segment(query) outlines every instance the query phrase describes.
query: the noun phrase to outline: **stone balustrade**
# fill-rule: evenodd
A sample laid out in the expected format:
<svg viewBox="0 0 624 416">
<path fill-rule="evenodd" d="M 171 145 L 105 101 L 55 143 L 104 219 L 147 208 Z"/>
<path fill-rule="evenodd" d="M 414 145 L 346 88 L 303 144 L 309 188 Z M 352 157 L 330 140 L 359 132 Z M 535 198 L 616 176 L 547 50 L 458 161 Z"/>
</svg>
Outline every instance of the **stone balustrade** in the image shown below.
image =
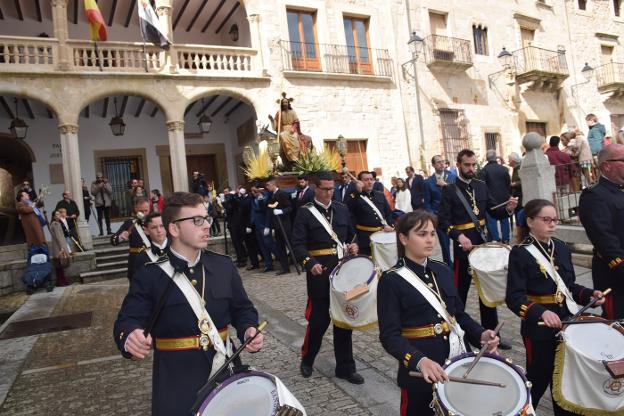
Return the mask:
<svg viewBox="0 0 624 416">
<path fill-rule="evenodd" d="M 57 40 L 53 38 L 23 37 L 16 37 L 0 36 L 0 71 L 6 70 L 13 71 L 28 71 L 37 72 L 53 70 L 56 60 L 58 44 Z"/>
<path fill-rule="evenodd" d="M 198 74 L 209 75 L 221 73 L 230 73 L 243 74 L 252 72 L 254 60 L 257 54 L 256 50 L 251 48 L 229 47 L 198 45 L 177 45 L 176 50 L 178 57 L 178 71 L 183 74 Z"/>
</svg>

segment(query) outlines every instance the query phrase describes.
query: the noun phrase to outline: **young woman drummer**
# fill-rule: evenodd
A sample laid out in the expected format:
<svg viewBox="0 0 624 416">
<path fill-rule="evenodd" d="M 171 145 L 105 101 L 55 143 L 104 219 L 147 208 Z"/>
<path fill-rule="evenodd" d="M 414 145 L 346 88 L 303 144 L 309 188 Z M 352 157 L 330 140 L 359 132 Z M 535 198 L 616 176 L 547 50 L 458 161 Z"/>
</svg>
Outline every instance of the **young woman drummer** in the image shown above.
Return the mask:
<svg viewBox="0 0 624 416">
<path fill-rule="evenodd" d="M 395 267 L 385 272 L 379 281 L 377 308 L 381 342 L 385 350 L 399 361 L 398 384 L 401 389 L 401 415 L 415 415 L 422 416 L 434 414 L 430 406 L 432 399 L 432 383 L 448 381 L 448 377 L 441 366 L 450 353 L 449 326 L 434 307 L 417 288 L 400 274 L 413 276 L 426 284 L 429 289 L 457 322 L 465 332 L 470 343 L 476 346 L 486 343 L 494 352 L 500 340 L 492 330 L 485 330 L 466 313 L 453 282 L 453 273 L 446 264 L 429 259 L 435 244 L 437 220 L 435 216 L 422 209 L 403 215 L 396 226 L 399 261 Z M 408 371 L 421 371 L 425 379 L 411 378 Z"/>
<path fill-rule="evenodd" d="M 523 229 L 523 238 L 522 243 L 512 248 L 509 259 L 506 302 L 511 310 L 521 318 L 521 332 L 526 350 L 526 363 L 527 377 L 532 383 L 531 395 L 533 405 L 536 409 L 540 399 L 551 382 L 553 374 L 555 353 L 558 340 L 556 336 L 562 326 L 561 321 L 572 315 L 566 306 L 565 289 L 557 286 L 555 279 L 548 271 L 551 267 L 555 269 L 575 302 L 582 305 L 587 304 L 596 297 L 602 297 L 602 292 L 589 289 L 575 283 L 575 275 L 570 252 L 565 243 L 553 237 L 556 229 L 557 215 L 554 205 L 549 201 L 541 199 L 534 199 L 525 204 L 526 225 Z M 575 414 L 562 409 L 553 399 L 553 409 L 555 416 Z M 605 299 L 600 299 L 596 304 L 601 305 Z M 539 326 L 538 321 L 543 321 L 545 326 Z M 551 265 L 543 264 L 545 258 Z M 537 257 L 533 253 L 541 253 Z"/>
</svg>

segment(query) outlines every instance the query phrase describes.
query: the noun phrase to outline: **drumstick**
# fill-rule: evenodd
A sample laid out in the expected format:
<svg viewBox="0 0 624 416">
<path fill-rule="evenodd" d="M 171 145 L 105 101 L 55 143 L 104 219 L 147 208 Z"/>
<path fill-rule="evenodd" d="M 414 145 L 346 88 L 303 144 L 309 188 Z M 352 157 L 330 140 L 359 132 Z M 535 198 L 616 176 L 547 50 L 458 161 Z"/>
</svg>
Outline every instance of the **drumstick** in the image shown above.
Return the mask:
<svg viewBox="0 0 624 416">
<path fill-rule="evenodd" d="M 480 385 L 504 388 L 507 386 L 505 384 L 492 382 L 483 380 L 465 378 L 455 377 L 449 376 L 449 381 L 454 382 L 468 384 Z M 416 378 L 424 379 L 424 375 L 420 372 L 414 371 L 409 371 L 409 375 Z"/>
<path fill-rule="evenodd" d="M 481 348 L 479 352 L 466 371 L 463 375 L 462 378 L 466 379 L 471 371 L 472 371 L 479 361 L 488 347 L 487 343 L 485 343 Z M 504 322 L 500 322 L 494 330 L 496 336 L 504 324 L 506 322 L 502 321 Z"/>
<path fill-rule="evenodd" d="M 624 320 L 602 320 L 604 319 L 595 320 L 591 319 L 593 320 L 569 320 L 561 321 L 562 326 L 563 325 L 588 324 L 595 323 L 609 324 L 620 323 L 624 321 Z M 546 326 L 546 322 L 541 321 L 539 323 L 538 321 L 538 326 Z"/>
<path fill-rule="evenodd" d="M 612 290 L 611 288 L 607 288 L 603 293 L 601 297 L 596 298 L 582 308 L 570 318 L 570 320 L 574 320 L 578 317 L 588 309 L 594 306 L 598 301 L 602 299 L 609 294 Z"/>
</svg>

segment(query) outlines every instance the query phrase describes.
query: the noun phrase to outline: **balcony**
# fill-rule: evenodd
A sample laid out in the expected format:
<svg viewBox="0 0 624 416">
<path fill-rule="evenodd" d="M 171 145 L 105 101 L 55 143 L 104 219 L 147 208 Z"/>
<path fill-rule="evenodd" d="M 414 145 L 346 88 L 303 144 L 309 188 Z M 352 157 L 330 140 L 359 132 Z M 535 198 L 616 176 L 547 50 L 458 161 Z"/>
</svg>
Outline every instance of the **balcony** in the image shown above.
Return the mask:
<svg viewBox="0 0 624 416">
<path fill-rule="evenodd" d="M 600 93 L 610 94 L 612 97 L 624 95 L 624 63 L 610 62 L 599 67 L 595 70 L 598 89 Z"/>
<path fill-rule="evenodd" d="M 168 52 L 155 47 L 134 42 L 101 42 L 96 51 L 93 42 L 82 40 L 69 40 L 63 46 L 54 38 L 40 38 L 0 36 L 0 72 L 20 72 L 24 73 L 51 72 L 105 72 L 147 74 L 176 74 L 205 77 L 259 77 L 262 73 L 261 64 L 257 59 L 257 51 L 251 48 L 204 45 L 174 45 Z M 177 57 L 177 66 L 167 66 L 168 58 L 172 53 Z M 65 57 L 65 63 L 61 64 L 61 55 Z"/>
<path fill-rule="evenodd" d="M 391 78 L 393 64 L 387 49 L 379 49 L 363 48 L 344 45 L 326 44 L 304 43 L 279 40 L 282 59 L 283 70 L 294 74 L 300 72 L 308 73 L 327 74 L 364 75 L 379 77 Z"/>
<path fill-rule="evenodd" d="M 439 70 L 451 72 L 462 72 L 473 66 L 470 41 L 463 39 L 437 35 L 429 35 L 424 40 L 424 50 L 425 62 L 431 70 Z"/>
<path fill-rule="evenodd" d="M 554 51 L 540 48 L 533 46 L 529 46 L 515 51 L 512 54 L 516 80 L 520 84 L 528 83 L 532 85 L 528 88 L 535 89 L 550 90 L 554 91 L 559 89 L 564 80 L 569 76 L 565 55 L 565 51 Z"/>
</svg>

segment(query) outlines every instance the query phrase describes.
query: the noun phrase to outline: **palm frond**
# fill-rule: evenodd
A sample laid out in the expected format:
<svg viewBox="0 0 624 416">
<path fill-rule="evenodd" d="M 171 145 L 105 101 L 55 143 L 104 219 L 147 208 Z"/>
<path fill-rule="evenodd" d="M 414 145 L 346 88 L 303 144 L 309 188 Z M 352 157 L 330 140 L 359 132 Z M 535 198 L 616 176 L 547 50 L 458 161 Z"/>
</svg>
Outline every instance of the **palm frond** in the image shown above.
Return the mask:
<svg viewBox="0 0 624 416">
<path fill-rule="evenodd" d="M 251 157 L 249 161 L 243 169 L 243 171 L 247 177 L 251 180 L 259 179 L 263 179 L 269 177 L 272 170 L 272 164 L 268 155 L 268 153 L 265 148 L 259 155 L 255 155 Z"/>
</svg>

